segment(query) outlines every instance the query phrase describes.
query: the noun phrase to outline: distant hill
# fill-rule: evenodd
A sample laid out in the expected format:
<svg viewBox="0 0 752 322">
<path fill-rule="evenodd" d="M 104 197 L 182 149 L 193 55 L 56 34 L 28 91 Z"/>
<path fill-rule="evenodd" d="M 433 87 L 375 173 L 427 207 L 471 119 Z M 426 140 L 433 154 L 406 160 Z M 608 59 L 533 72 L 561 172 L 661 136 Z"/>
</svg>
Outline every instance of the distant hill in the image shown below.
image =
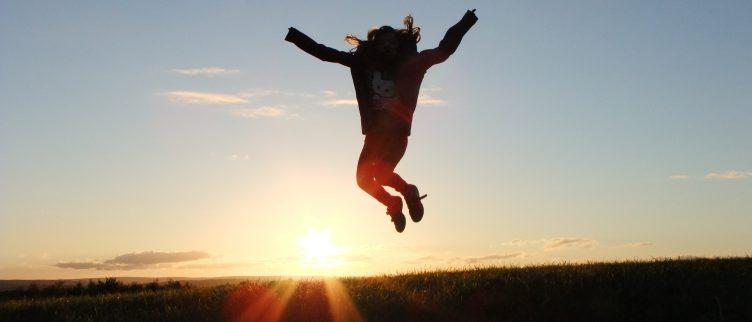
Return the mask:
<svg viewBox="0 0 752 322">
<path fill-rule="evenodd" d="M 234 284 L 246 281 L 270 281 L 283 279 L 291 277 L 275 276 L 228 276 L 226 277 L 212 277 L 202 278 L 180 277 L 116 277 L 117 280 L 125 284 L 136 283 L 149 283 L 156 280 L 160 283 L 165 283 L 169 281 L 175 281 L 186 282 L 192 285 L 200 287 L 207 287 L 226 284 Z M 35 284 L 40 287 L 44 287 L 61 282 L 67 286 L 72 286 L 80 282 L 85 285 L 90 281 L 103 281 L 108 277 L 98 277 L 96 278 L 72 279 L 51 279 L 29 280 L 0 280 L 0 291 L 16 290 L 20 287 L 25 288 L 32 284 Z"/>
</svg>

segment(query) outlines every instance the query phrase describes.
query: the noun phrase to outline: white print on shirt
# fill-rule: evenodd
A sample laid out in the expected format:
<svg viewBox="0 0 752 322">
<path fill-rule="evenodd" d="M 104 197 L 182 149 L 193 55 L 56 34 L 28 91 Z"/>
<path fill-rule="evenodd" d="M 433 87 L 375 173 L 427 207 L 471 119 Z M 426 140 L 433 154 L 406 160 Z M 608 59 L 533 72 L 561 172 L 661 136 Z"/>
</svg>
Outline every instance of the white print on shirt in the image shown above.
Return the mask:
<svg viewBox="0 0 752 322">
<path fill-rule="evenodd" d="M 379 71 L 374 71 L 371 75 L 371 89 L 373 94 L 372 98 L 376 109 L 385 109 L 389 110 L 395 102 L 395 83 L 393 79 L 388 79 L 386 74 L 383 74 Z"/>
</svg>

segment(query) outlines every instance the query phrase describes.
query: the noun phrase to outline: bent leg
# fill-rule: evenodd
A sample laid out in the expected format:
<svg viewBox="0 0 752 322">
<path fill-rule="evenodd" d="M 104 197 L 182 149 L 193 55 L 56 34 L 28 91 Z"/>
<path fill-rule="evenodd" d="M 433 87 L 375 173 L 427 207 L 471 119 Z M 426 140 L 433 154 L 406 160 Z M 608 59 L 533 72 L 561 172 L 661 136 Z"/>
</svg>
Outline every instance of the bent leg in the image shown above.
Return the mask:
<svg viewBox="0 0 752 322">
<path fill-rule="evenodd" d="M 377 166 L 378 161 L 374 161 L 378 156 L 378 152 L 380 149 L 381 143 L 378 137 L 366 135 L 363 148 L 358 161 L 356 173 L 356 178 L 358 186 L 381 203 L 387 206 L 391 204 L 392 199 L 395 197 L 388 193 L 375 179 L 378 167 Z"/>
<path fill-rule="evenodd" d="M 374 177 L 376 181 L 379 185 L 391 187 L 403 194 L 408 187 L 408 183 L 394 171 L 397 165 L 404 155 L 407 145 L 407 136 L 393 136 L 385 139 L 380 150 L 381 157 L 375 162 Z"/>
<path fill-rule="evenodd" d="M 396 164 L 391 163 L 383 161 L 378 161 L 374 166 L 374 174 L 375 182 L 380 186 L 388 186 L 393 188 L 397 191 L 401 193 L 407 189 L 408 183 L 400 176 L 396 173 L 394 171 Z"/>
</svg>

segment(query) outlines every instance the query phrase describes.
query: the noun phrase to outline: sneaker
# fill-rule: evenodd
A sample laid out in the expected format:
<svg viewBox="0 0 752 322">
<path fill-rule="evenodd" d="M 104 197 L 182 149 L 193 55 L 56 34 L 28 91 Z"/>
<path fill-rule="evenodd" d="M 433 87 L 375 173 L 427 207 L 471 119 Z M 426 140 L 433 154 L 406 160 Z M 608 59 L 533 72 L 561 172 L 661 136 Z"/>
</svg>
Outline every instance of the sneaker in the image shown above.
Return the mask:
<svg viewBox="0 0 752 322">
<path fill-rule="evenodd" d="M 424 212 L 424 208 L 421 201 L 424 198 L 428 196 L 426 195 L 420 196 L 418 189 L 415 185 L 409 185 L 408 188 L 403 195 L 407 205 L 409 212 L 409 214 L 413 222 L 418 222 L 422 220 Z"/>
<path fill-rule="evenodd" d="M 393 204 L 388 207 L 386 213 L 390 216 L 396 230 L 399 233 L 403 232 L 405 228 L 406 224 L 406 219 L 402 211 L 402 199 L 395 196 Z"/>
</svg>

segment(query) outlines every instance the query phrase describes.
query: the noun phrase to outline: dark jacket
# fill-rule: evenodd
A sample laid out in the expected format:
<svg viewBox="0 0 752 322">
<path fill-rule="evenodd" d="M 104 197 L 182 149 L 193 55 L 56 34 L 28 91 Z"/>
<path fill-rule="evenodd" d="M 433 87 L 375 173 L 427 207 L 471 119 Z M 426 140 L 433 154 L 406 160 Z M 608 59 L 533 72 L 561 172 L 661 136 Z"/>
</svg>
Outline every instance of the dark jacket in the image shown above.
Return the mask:
<svg viewBox="0 0 752 322">
<path fill-rule="evenodd" d="M 394 70 L 378 70 L 368 64 L 359 54 L 337 50 L 318 43 L 291 26 L 284 40 L 291 42 L 304 51 L 324 61 L 339 63 L 345 66 L 350 67 L 360 113 L 362 134 L 366 134 L 378 131 L 387 131 L 393 134 L 409 135 L 414 111 L 417 103 L 420 86 L 427 69 L 434 65 L 445 61 L 458 47 L 464 35 L 474 24 L 478 19 L 473 12 L 468 10 L 459 22 L 448 29 L 444 37 L 436 48 L 421 51 L 406 59 Z M 390 120 L 385 123 L 384 119 Z"/>
</svg>

